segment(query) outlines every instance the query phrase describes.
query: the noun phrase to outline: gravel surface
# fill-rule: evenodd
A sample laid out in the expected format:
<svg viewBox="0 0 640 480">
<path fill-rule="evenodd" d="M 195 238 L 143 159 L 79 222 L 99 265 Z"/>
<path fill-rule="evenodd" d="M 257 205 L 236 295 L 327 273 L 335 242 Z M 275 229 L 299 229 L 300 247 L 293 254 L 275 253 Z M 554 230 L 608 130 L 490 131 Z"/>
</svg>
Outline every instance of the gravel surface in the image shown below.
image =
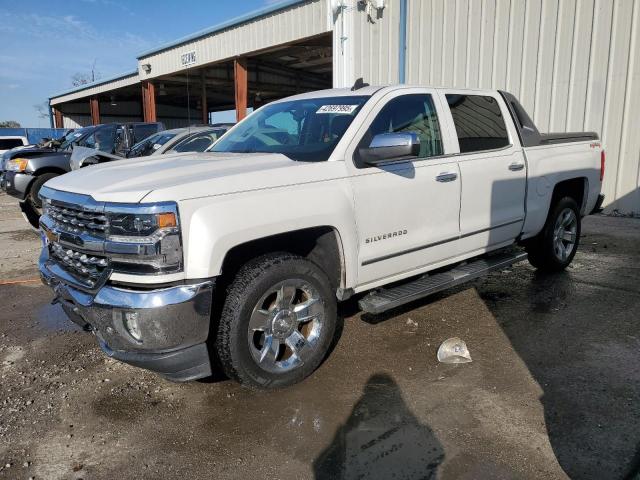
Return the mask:
<svg viewBox="0 0 640 480">
<path fill-rule="evenodd" d="M 59 306 L 50 305 L 51 293 L 37 282 L 35 265 L 40 238 L 27 227 L 10 197 L 0 197 L 0 479 L 227 478 L 319 479 L 350 478 L 431 478 L 454 479 L 501 478 L 636 478 L 640 461 L 640 321 L 640 220 L 591 216 L 585 221 L 582 245 L 571 268 L 561 275 L 539 275 L 526 263 L 379 317 L 359 314 L 353 301 L 341 306 L 345 326 L 335 351 L 313 376 L 298 386 L 275 392 L 252 392 L 223 379 L 177 384 L 104 357 L 93 337 L 69 323 Z M 474 362 L 461 365 L 438 364 L 435 354 L 440 343 L 453 335 L 464 339 Z"/>
</svg>

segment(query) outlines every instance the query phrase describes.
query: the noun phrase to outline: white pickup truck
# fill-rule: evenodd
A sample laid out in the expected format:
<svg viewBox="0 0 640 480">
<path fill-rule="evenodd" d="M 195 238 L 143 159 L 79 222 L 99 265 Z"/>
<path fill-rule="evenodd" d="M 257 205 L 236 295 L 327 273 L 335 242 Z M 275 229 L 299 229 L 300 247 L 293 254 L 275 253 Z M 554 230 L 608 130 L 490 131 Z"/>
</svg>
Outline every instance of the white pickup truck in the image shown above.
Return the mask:
<svg viewBox="0 0 640 480">
<path fill-rule="evenodd" d="M 40 261 L 41 275 L 71 319 L 96 334 L 102 349 L 113 358 L 160 373 L 167 378 L 181 382 L 208 376 L 219 366 L 230 377 L 252 388 L 274 388 L 297 383 L 315 370 L 330 350 L 337 324 L 337 303 L 359 293 L 361 309 L 375 314 L 527 258 L 536 268 L 559 272 L 572 261 L 579 242 L 581 218 L 599 208 L 605 154 L 595 133 L 540 134 L 518 101 L 507 92 L 406 86 L 373 87 L 358 85 L 351 89 L 337 89 L 307 93 L 265 105 L 233 128 L 207 152 L 109 163 L 80 170 L 50 180 L 41 190 L 44 212 L 40 222 L 44 244 Z"/>
</svg>

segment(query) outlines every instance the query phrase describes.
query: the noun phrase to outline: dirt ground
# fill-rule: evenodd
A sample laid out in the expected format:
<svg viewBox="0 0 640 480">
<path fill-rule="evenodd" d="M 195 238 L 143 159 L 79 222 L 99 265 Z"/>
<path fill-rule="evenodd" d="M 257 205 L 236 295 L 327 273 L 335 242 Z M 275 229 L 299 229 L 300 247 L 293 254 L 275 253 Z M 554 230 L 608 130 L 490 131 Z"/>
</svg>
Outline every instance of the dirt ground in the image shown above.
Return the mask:
<svg viewBox="0 0 640 480">
<path fill-rule="evenodd" d="M 483 478 L 551 478 L 636 479 L 640 462 L 640 220 L 596 216 L 584 221 L 582 244 L 572 267 L 564 274 L 539 275 L 526 262 L 476 282 L 378 317 L 359 314 L 354 301 L 342 306 L 344 329 L 334 352 L 312 377 L 291 389 L 266 393 L 249 391 L 228 380 L 172 384 L 152 374 L 105 358 L 91 334 L 79 331 L 51 301 L 51 293 L 37 281 L 35 264 L 39 247 L 38 235 L 27 228 L 11 198 L 0 197 L 0 479 L 229 478 L 311 479 L 404 478 L 474 479 Z M 462 365 L 439 364 L 435 355 L 440 342 L 455 335 L 466 340 L 474 362 Z"/>
</svg>

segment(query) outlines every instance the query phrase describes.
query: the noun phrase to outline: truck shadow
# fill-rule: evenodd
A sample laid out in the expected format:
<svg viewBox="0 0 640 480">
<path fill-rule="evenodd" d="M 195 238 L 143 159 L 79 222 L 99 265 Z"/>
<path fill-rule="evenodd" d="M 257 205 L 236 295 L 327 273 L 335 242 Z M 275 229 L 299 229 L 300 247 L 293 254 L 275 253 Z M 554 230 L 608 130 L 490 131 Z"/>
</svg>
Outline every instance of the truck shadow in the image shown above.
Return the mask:
<svg viewBox="0 0 640 480">
<path fill-rule="evenodd" d="M 540 398 L 549 443 L 560 466 L 570 478 L 602 478 L 637 479 L 640 474 L 640 392 L 637 353 L 640 337 L 634 307 L 640 305 L 640 287 L 626 281 L 619 289 L 616 285 L 638 268 L 637 258 L 626 249 L 615 250 L 615 240 L 602 231 L 595 235 L 589 234 L 580 250 L 590 255 L 576 257 L 577 269 L 554 274 L 544 274 L 524 266 L 508 275 L 497 274 L 457 287 L 379 315 L 362 314 L 360 320 L 373 325 L 399 318 L 417 308 L 427 306 L 454 294 L 472 288 L 476 290 L 480 298 L 541 390 Z M 620 268 L 584 266 L 593 256 L 597 248 L 608 248 L 608 252 L 620 257 Z"/>
<path fill-rule="evenodd" d="M 391 377 L 385 374 L 375 374 L 368 379 L 362 395 L 353 408 L 347 420 L 337 431 L 330 445 L 318 456 L 313 465 L 315 478 L 319 480 L 342 480 L 360 478 L 377 479 L 399 478 L 406 479 L 414 478 L 427 479 L 436 478 L 438 468 L 444 459 L 444 449 L 431 429 L 427 426 L 420 423 L 406 405 L 398 386 Z"/>
</svg>

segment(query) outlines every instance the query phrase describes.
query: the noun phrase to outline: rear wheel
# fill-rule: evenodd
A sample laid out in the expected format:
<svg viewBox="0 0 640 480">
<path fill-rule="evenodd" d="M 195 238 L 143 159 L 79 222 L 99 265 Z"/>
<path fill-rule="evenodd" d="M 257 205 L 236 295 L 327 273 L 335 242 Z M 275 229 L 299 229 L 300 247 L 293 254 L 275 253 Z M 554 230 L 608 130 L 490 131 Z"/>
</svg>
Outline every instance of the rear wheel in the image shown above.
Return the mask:
<svg viewBox="0 0 640 480">
<path fill-rule="evenodd" d="M 578 248 L 581 230 L 581 220 L 578 205 L 572 197 L 563 197 L 552 207 L 544 227 L 538 236 L 528 242 L 526 247 L 530 263 L 539 270 L 551 272 L 564 270 L 571 262 Z"/>
<path fill-rule="evenodd" d="M 319 267 L 309 260 L 285 253 L 265 255 L 249 262 L 241 268 L 228 290 L 220 320 L 216 342 L 216 350 L 226 374 L 247 386 L 265 389 L 284 387 L 301 381 L 318 367 L 328 352 L 335 333 L 337 313 L 336 299 L 327 276 Z"/>
</svg>

